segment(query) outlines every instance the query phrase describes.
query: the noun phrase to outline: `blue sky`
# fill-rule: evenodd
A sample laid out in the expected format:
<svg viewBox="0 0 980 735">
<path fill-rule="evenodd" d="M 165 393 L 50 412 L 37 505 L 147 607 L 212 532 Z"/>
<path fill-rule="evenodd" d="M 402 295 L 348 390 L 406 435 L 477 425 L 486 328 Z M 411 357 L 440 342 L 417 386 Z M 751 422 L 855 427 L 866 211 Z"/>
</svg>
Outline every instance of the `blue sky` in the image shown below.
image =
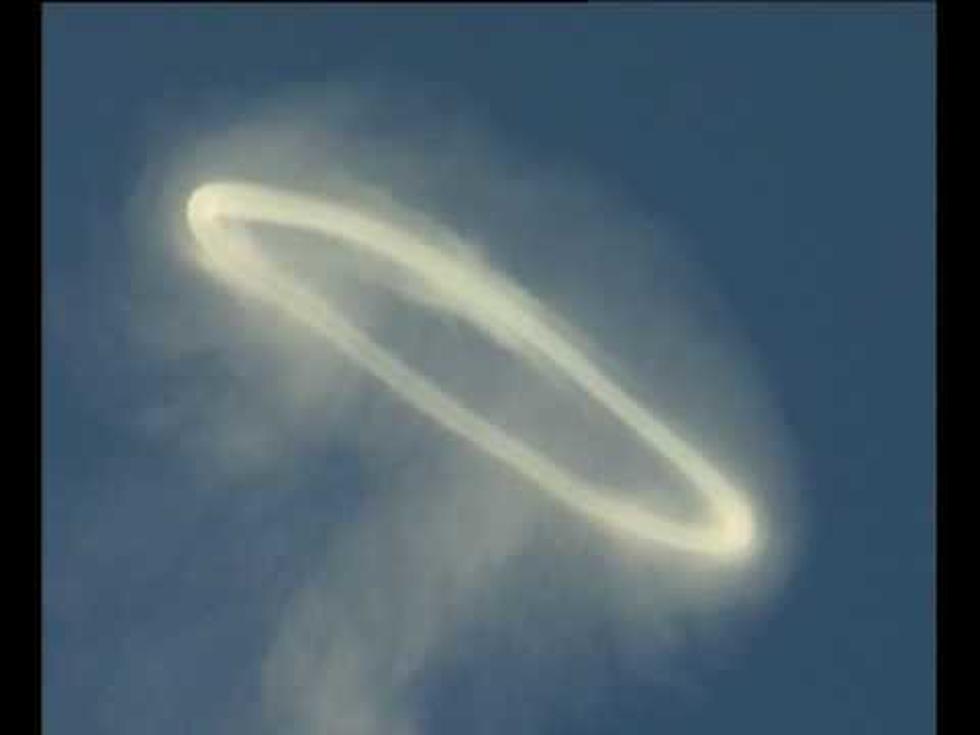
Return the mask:
<svg viewBox="0 0 980 735">
<path fill-rule="evenodd" d="M 123 206 L 144 173 L 147 140 L 174 115 L 225 100 L 248 104 L 287 85 L 361 77 L 424 85 L 448 103 L 472 112 L 537 159 L 597 172 L 634 209 L 670 219 L 749 341 L 797 449 L 807 532 L 796 567 L 760 623 L 749 625 L 723 663 L 700 672 L 696 690 L 656 686 L 619 663 L 599 631 L 579 655 L 595 672 L 558 690 L 535 686 L 536 669 L 488 687 L 513 651 L 482 651 L 444 671 L 425 698 L 425 733 L 464 732 L 473 710 L 522 698 L 540 704 L 510 724 L 518 731 L 545 733 L 849 733 L 929 732 L 934 717 L 935 377 L 934 11 L 928 4 L 806 5 L 771 8 L 692 4 L 633 7 L 450 8 L 45 6 L 43 39 L 44 495 L 44 718 L 49 733 L 230 732 L 226 712 L 236 711 L 236 732 L 263 732 L 254 666 L 277 611 L 268 601 L 286 595 L 306 570 L 290 564 L 286 572 L 239 540 L 258 522 L 246 511 L 229 516 L 219 501 L 200 501 L 171 453 L 132 431 L 128 418 L 144 397 L 174 388 L 144 364 L 127 364 L 124 336 L 102 310 L 127 310 L 125 297 L 96 298 L 128 279 Z M 317 535 L 317 513 L 343 517 L 344 503 L 317 493 L 317 483 L 358 485 L 362 468 L 340 452 L 325 457 L 308 483 L 262 512 L 281 516 L 285 549 Z M 133 492 L 148 486 L 177 488 L 165 493 Z M 224 544 L 236 554 L 211 555 Z"/>
</svg>

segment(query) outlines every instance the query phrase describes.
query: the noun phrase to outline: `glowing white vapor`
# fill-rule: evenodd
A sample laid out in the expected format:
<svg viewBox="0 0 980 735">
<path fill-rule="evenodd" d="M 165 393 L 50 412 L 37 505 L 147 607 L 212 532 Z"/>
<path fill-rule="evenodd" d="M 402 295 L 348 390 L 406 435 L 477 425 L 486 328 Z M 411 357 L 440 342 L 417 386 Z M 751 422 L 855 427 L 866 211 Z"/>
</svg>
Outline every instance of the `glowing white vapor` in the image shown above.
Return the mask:
<svg viewBox="0 0 980 735">
<path fill-rule="evenodd" d="M 370 211 L 331 201 L 238 181 L 209 182 L 195 189 L 187 203 L 186 216 L 197 243 L 195 258 L 210 274 L 280 309 L 321 336 L 409 404 L 603 528 L 622 537 L 721 560 L 743 560 L 760 545 L 755 516 L 746 495 L 695 448 L 628 395 L 553 327 L 540 304 L 496 271 L 436 247 L 412 227 L 386 221 Z M 569 380 L 680 471 L 704 501 L 705 519 L 697 525 L 666 517 L 626 497 L 586 481 L 467 407 L 352 324 L 329 300 L 307 288 L 265 258 L 247 230 L 250 223 L 307 230 L 370 255 L 389 266 L 390 286 L 399 286 L 407 275 L 415 285 L 407 295 L 466 320 L 521 359 L 545 365 Z"/>
</svg>

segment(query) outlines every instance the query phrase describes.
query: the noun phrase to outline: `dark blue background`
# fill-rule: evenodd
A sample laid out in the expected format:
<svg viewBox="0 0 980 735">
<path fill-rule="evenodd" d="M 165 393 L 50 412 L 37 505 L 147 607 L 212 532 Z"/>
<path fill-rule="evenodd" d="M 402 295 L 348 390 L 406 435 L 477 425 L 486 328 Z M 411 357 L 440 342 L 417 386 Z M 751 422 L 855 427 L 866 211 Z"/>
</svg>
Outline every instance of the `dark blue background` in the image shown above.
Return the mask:
<svg viewBox="0 0 980 735">
<path fill-rule="evenodd" d="M 634 206 L 684 223 L 697 257 L 751 339 L 801 451 L 809 534 L 798 566 L 776 609 L 695 701 L 623 678 L 553 723 L 554 733 L 929 733 L 934 715 L 934 272 L 934 16 L 929 5 L 817 5 L 771 8 L 691 6 L 428 9 L 297 7 L 45 7 L 43 88 L 44 262 L 47 305 L 51 284 L 69 284 L 107 243 L 92 237 L 92 218 L 112 212 L 131 190 L 143 164 L 141 145 L 153 110 L 169 101 L 218 91 L 248 100 L 286 83 L 328 81 L 354 72 L 424 81 L 488 119 L 502 135 L 550 160 L 570 160 L 615 181 Z M 61 533 L 87 499 L 75 491 L 80 476 L 95 483 L 121 455 L 144 450 L 95 412 L 83 386 L 71 380 L 59 343 L 46 337 L 44 363 L 45 588 L 75 572 Z M 98 713 L 107 694 L 113 611 L 139 609 L 141 594 L 152 595 L 152 578 L 134 576 L 111 593 L 91 585 L 86 592 L 95 602 L 68 615 L 44 608 L 45 718 L 50 733 L 119 732 Z M 233 695 L 250 707 L 254 692 L 203 680 L 193 702 Z M 230 677 L 242 680 L 244 663 L 259 653 L 239 639 Z M 431 718 L 433 730 L 453 732 L 451 696 Z M 171 731 L 194 732 L 204 719 L 171 715 Z M 154 512 L 189 530 L 179 508 L 161 502 Z"/>
</svg>

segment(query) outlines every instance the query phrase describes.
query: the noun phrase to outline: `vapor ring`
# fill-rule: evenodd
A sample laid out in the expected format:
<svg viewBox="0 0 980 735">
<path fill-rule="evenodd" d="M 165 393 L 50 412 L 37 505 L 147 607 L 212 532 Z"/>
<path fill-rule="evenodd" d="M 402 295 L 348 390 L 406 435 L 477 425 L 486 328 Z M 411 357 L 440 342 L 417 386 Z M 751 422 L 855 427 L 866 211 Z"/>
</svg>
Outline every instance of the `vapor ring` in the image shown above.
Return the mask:
<svg viewBox="0 0 980 735">
<path fill-rule="evenodd" d="M 406 402 L 603 528 L 639 542 L 655 544 L 722 560 L 742 559 L 757 546 L 756 522 L 748 498 L 699 452 L 620 389 L 584 355 L 548 324 L 533 299 L 493 270 L 433 247 L 422 235 L 351 206 L 248 183 L 210 182 L 195 189 L 187 202 L 186 217 L 198 246 L 194 251 L 198 263 L 216 277 L 279 308 L 326 339 Z M 687 479 L 706 502 L 706 519 L 700 524 L 685 523 L 657 514 L 624 496 L 615 496 L 586 482 L 468 408 L 353 325 L 328 301 L 302 286 L 262 256 L 245 228 L 232 226 L 236 223 L 280 226 L 311 231 L 362 250 L 406 272 L 424 286 L 426 300 L 465 319 L 523 359 L 536 357 L 552 365 L 637 435 L 642 442 L 672 463 Z"/>
</svg>

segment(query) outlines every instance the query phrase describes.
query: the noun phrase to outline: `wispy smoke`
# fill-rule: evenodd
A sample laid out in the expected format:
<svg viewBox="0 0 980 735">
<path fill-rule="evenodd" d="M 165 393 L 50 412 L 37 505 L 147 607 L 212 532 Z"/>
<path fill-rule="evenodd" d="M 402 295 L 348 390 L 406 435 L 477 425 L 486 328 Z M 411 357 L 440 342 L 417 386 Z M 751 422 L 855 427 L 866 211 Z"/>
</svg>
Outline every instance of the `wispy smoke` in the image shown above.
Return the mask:
<svg viewBox="0 0 980 735">
<path fill-rule="evenodd" d="M 159 137 L 129 214 L 135 235 L 133 328 L 141 354 L 162 365 L 176 387 L 140 415 L 143 428 L 177 445 L 202 486 L 238 488 L 219 497 L 229 508 L 264 495 L 308 492 L 327 454 L 356 462 L 357 480 L 321 486 L 322 533 L 310 542 L 279 545 L 279 569 L 293 581 L 276 601 L 276 622 L 261 661 L 264 710 L 270 731 L 340 735 L 405 735 L 429 731 L 431 686 L 441 668 L 480 653 L 479 634 L 524 642 L 507 665 L 539 667 L 565 686 L 594 675 L 568 666 L 578 645 L 599 625 L 633 676 L 671 676 L 674 654 L 694 623 L 723 625 L 759 608 L 785 574 L 796 533 L 785 441 L 723 305 L 709 294 L 690 263 L 682 263 L 665 227 L 627 210 L 574 172 L 547 173 L 528 156 L 505 153 L 464 116 L 405 95 L 354 86 L 328 93 L 304 91 L 234 116 L 218 115 Z M 736 479 L 757 514 L 765 546 L 745 564 L 721 566 L 681 554 L 625 545 L 548 496 L 529 490 L 527 481 L 398 400 L 333 346 L 268 304 L 217 284 L 189 256 L 196 246 L 184 216 L 186 199 L 202 182 L 241 179 L 367 209 L 421 233 L 453 257 L 505 274 L 560 319 L 561 333 L 628 392 Z M 412 306 L 430 297 L 409 279 L 388 289 L 381 264 L 292 229 L 259 223 L 249 229 L 264 255 L 333 303 L 366 334 L 474 411 L 581 476 L 696 524 L 704 502 L 669 463 L 651 453 L 581 391 L 514 357 L 446 309 Z M 469 710 L 456 713 L 467 732 L 489 732 L 551 713 L 548 697 L 502 708 L 492 693 L 505 679 L 473 678 Z M 288 531 L 289 518 L 272 517 L 253 528 L 256 542 Z"/>
</svg>

